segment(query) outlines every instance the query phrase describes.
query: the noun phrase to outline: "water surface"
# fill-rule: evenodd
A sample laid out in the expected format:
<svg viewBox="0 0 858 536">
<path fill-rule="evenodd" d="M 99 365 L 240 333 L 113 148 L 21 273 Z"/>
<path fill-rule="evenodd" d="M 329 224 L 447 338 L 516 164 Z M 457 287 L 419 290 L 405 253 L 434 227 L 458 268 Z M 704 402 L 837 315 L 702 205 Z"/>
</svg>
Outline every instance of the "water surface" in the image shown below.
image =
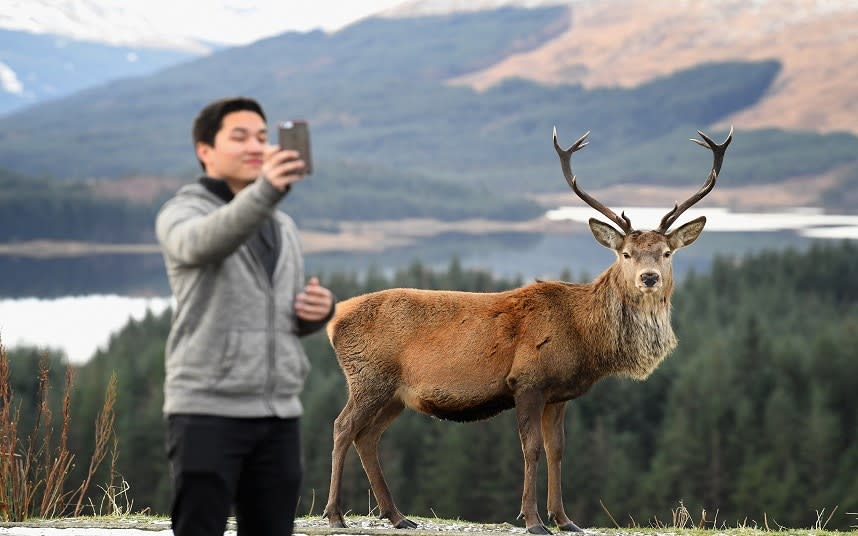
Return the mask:
<svg viewBox="0 0 858 536">
<path fill-rule="evenodd" d="M 108 342 L 110 335 L 132 318 L 140 318 L 149 310 L 157 314 L 170 306 L 171 299 L 161 256 L 157 254 L 126 254 L 41 259 L 0 256 L 0 339 L 6 347 L 29 344 L 63 349 L 74 363 L 84 362 Z M 557 234 L 519 233 L 497 233 L 482 235 L 449 233 L 422 240 L 414 245 L 369 253 L 334 253 L 307 255 L 307 274 L 328 274 L 339 271 L 362 274 L 373 267 L 389 273 L 418 261 L 436 270 L 445 270 L 454 256 L 466 268 L 479 268 L 508 279 L 520 278 L 524 282 L 539 278 L 560 278 L 565 272 L 576 280 L 593 278 L 614 261 L 615 254 L 597 243 L 588 231 Z M 680 279 L 691 270 L 706 271 L 716 256 L 740 258 L 762 250 L 805 249 L 818 239 L 858 239 L 858 216 L 826 215 L 815 209 L 797 209 L 778 213 L 740 214 L 723 209 L 708 208 L 687 210 L 675 227 L 700 215 L 707 215 L 706 229 L 693 245 L 678 252 L 673 260 L 676 277 Z M 632 207 L 625 209 L 636 228 L 656 228 L 665 210 Z M 547 214 L 552 219 L 585 222 L 597 214 L 590 208 L 562 207 Z"/>
</svg>

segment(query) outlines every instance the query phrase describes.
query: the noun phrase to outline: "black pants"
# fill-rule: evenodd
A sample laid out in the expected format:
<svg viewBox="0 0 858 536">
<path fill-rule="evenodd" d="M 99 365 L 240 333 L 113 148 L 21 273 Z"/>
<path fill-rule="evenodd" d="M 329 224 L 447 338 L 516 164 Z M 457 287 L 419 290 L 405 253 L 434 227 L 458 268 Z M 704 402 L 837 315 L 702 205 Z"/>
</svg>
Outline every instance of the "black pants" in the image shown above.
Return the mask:
<svg viewBox="0 0 858 536">
<path fill-rule="evenodd" d="M 223 536 L 228 516 L 234 506 L 239 536 L 290 536 L 292 532 L 303 471 L 300 443 L 300 419 L 258 418 L 254 419 L 182 414 L 168 416 L 167 452 L 173 476 L 172 527 L 175 536 Z"/>
</svg>

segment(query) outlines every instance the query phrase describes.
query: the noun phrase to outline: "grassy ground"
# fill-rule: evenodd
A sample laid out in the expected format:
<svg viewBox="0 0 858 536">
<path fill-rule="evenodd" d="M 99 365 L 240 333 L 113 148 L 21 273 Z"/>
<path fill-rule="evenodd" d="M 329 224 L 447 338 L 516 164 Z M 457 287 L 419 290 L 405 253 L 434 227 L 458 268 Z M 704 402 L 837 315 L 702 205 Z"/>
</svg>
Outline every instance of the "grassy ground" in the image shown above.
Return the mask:
<svg viewBox="0 0 858 536">
<path fill-rule="evenodd" d="M 296 519 L 295 533 L 313 536 L 323 536 L 345 534 L 391 536 L 446 536 L 450 533 L 466 533 L 472 536 L 497 536 L 501 534 L 526 534 L 526 530 L 521 526 L 506 523 L 494 524 L 485 524 L 456 520 L 412 517 L 419 526 L 416 530 L 394 530 L 387 521 L 367 516 L 348 516 L 347 521 L 349 527 L 345 529 L 329 529 L 325 519 L 316 516 Z M 668 527 L 656 528 L 638 528 L 619 529 L 599 528 L 586 528 L 587 533 L 602 536 L 763 536 L 782 535 L 817 536 L 856 535 L 858 531 L 845 532 L 831 531 L 813 528 L 768 530 L 748 527 L 725 527 L 717 530 L 705 529 Z M 169 520 L 163 517 L 141 516 L 101 516 L 43 520 L 33 519 L 19 523 L 0 523 L 0 527 L 33 527 L 67 529 L 79 528 L 130 529 L 160 531 L 169 529 Z M 228 530 L 235 530 L 234 520 L 230 520 Z"/>
</svg>

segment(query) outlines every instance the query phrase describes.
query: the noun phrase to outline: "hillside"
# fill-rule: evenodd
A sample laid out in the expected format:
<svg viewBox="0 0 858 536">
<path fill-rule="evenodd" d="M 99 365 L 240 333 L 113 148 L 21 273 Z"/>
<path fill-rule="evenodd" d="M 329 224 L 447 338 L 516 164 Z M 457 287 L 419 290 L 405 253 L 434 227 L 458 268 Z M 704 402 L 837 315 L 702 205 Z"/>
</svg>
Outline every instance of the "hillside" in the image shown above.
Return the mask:
<svg viewBox="0 0 858 536">
<path fill-rule="evenodd" d="M 452 83 L 484 90 L 508 77 L 518 77 L 549 85 L 580 83 L 588 88 L 613 87 L 634 87 L 659 77 L 707 62 L 777 60 L 783 67 L 766 95 L 756 104 L 722 119 L 718 126 L 735 125 L 739 128 L 774 128 L 823 132 L 846 131 L 858 134 L 858 5 L 853 1 L 818 2 L 814 0 L 767 0 L 751 2 L 740 0 L 692 0 L 679 3 L 669 0 L 607 0 L 574 3 L 569 14 L 569 30 L 535 50 L 511 56 L 487 69 L 454 79 Z"/>
<path fill-rule="evenodd" d="M 69 38 L 50 34 L 37 34 L 0 28 L 0 115 L 48 100 L 67 96 L 84 89 L 98 86 L 114 80 L 151 74 L 166 66 L 178 64 L 198 56 L 196 52 L 148 47 L 106 44 Z"/>
<path fill-rule="evenodd" d="M 402 18 L 369 18 L 331 34 L 290 32 L 245 46 L 227 49 L 145 77 L 123 80 L 0 118 L 0 166 L 18 174 L 59 180 L 159 176 L 188 178 L 197 172 L 188 133 L 194 113 L 208 100 L 230 94 L 252 94 L 264 102 L 270 121 L 299 116 L 310 120 L 320 173 L 311 183 L 322 199 L 341 198 L 326 207 L 361 208 L 365 218 L 379 204 L 404 218 L 429 216 L 420 206 L 427 192 L 436 192 L 436 208 L 443 212 L 445 186 L 421 188 L 421 177 L 472 190 L 470 194 L 457 196 L 456 218 L 468 217 L 468 206 L 484 192 L 504 196 L 569 191 L 559 171 L 550 136 L 555 125 L 564 145 L 591 129 L 591 146 L 576 158 L 575 170 L 591 189 L 630 183 L 689 188 L 700 184 L 711 161 L 708 154 L 686 141 L 698 128 L 723 138 L 727 125 L 775 94 L 786 66 L 778 59 L 703 62 L 628 86 L 590 87 L 577 83 L 546 83 L 511 77 L 480 90 L 448 83 L 552 46 L 579 23 L 576 13 L 581 4 L 530 9 L 514 8 Z M 839 202 L 858 180 L 858 137 L 848 132 L 822 133 L 775 128 L 757 129 L 736 123 L 736 142 L 729 153 L 719 185 L 723 188 L 773 184 L 802 179 L 821 186 L 810 199 L 811 204 Z M 395 198 L 378 185 L 402 183 Z M 333 219 L 346 217 L 335 209 L 322 211 Z M 360 194 L 369 204 L 350 202 L 349 197 Z"/>
</svg>

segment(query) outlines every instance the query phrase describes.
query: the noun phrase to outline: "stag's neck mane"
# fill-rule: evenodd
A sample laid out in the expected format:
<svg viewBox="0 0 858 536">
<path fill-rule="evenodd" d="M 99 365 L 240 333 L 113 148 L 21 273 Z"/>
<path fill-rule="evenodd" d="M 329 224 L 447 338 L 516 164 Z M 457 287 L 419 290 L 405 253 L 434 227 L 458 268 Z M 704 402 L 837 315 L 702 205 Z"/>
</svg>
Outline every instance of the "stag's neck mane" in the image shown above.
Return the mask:
<svg viewBox="0 0 858 536">
<path fill-rule="evenodd" d="M 604 351 L 605 373 L 624 375 L 637 379 L 645 379 L 676 346 L 676 338 L 671 325 L 671 304 L 672 285 L 668 283 L 661 292 L 645 295 L 630 289 L 623 279 L 620 267 L 615 263 L 592 283 L 594 303 L 590 309 L 593 325 L 600 327 L 594 331 L 602 340 L 600 346 Z"/>
</svg>

